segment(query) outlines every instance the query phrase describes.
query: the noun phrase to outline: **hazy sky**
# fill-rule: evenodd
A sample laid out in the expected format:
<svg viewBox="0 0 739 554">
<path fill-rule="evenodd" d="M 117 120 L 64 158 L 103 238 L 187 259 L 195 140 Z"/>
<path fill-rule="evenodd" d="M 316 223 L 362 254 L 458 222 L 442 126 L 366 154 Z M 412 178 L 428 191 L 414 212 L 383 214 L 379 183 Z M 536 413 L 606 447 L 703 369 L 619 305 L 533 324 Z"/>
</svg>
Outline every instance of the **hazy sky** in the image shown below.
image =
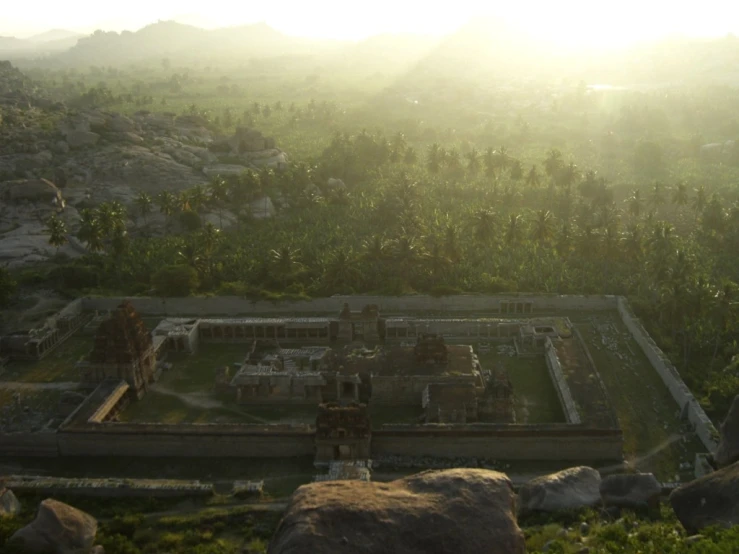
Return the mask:
<svg viewBox="0 0 739 554">
<path fill-rule="evenodd" d="M 510 0 L 504 1 L 456 0 L 449 2 L 406 0 L 284 0 L 271 2 L 250 0 L 130 0 L 122 2 L 75 0 L 38 0 L 25 2 L 7 1 L 0 12 L 0 35 L 25 36 L 53 28 L 62 28 L 87 32 L 99 28 L 106 30 L 135 30 L 158 19 L 182 19 L 191 24 L 199 20 L 202 26 L 223 26 L 264 21 L 285 33 L 304 36 L 349 39 L 358 39 L 384 32 L 409 32 L 429 34 L 447 34 L 476 15 L 497 15 L 516 26 L 566 45 L 613 46 L 675 34 L 698 36 L 719 36 L 739 30 L 739 3 L 735 0 L 703 0 L 699 2 L 683 0 Z"/>
</svg>

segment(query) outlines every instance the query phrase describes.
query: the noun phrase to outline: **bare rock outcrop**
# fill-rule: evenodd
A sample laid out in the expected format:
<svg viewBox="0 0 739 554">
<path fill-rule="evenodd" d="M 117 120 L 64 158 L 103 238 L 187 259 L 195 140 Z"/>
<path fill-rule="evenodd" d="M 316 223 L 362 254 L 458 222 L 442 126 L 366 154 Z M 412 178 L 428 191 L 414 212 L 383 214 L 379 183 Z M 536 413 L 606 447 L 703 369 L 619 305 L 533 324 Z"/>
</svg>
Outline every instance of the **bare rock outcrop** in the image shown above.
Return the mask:
<svg viewBox="0 0 739 554">
<path fill-rule="evenodd" d="M 677 517 L 685 529 L 691 534 L 710 526 L 730 527 L 739 524 L 739 461 L 729 466 L 699 478 L 678 488 L 671 493 L 669 499 Z"/>
<path fill-rule="evenodd" d="M 727 415 L 720 428 L 721 439 L 716 452 L 715 459 L 719 467 L 725 467 L 735 462 L 739 461 L 739 394 L 734 399 Z"/>
<path fill-rule="evenodd" d="M 13 180 L 0 183 L 0 198 L 8 203 L 33 202 L 52 204 L 62 201 L 62 194 L 55 184 L 45 179 L 22 179 L 20 180 Z"/>
<path fill-rule="evenodd" d="M 523 514 L 537 511 L 548 512 L 554 512 L 578 509 L 599 504 L 601 500 L 600 492 L 601 478 L 597 470 L 589 467 L 579 466 L 548 475 L 533 479 L 520 488 L 518 500 L 519 513 Z"/>
<path fill-rule="evenodd" d="M 600 485 L 600 493 L 604 505 L 626 508 L 640 508 L 655 505 L 661 493 L 661 485 L 652 473 L 637 473 L 635 474 L 624 474 L 610 475 L 603 478 Z"/>
<path fill-rule="evenodd" d="M 76 130 L 69 132 L 66 136 L 66 143 L 72 148 L 82 148 L 96 145 L 100 139 L 100 135 L 91 131 Z"/>
<path fill-rule="evenodd" d="M 16 541 L 22 542 L 25 551 L 32 553 L 44 553 L 53 552 L 59 554 L 69 554 L 81 552 L 88 552 L 92 549 L 97 529 L 97 521 L 90 515 L 64 503 L 51 499 L 45 499 L 39 506 L 36 518 L 28 525 L 17 531 L 11 538 L 11 542 Z"/>
<path fill-rule="evenodd" d="M 494 471 L 475 469 L 453 469 L 441 471 L 429 471 L 387 483 L 377 483 L 354 481 L 333 481 L 309 484 L 299 488 L 293 496 L 268 548 L 270 554 L 330 554 L 350 553 L 441 554 L 454 553 L 521 554 L 525 552 L 524 537 L 517 524 L 515 513 L 515 497 L 510 480 L 503 474 Z"/>
</svg>

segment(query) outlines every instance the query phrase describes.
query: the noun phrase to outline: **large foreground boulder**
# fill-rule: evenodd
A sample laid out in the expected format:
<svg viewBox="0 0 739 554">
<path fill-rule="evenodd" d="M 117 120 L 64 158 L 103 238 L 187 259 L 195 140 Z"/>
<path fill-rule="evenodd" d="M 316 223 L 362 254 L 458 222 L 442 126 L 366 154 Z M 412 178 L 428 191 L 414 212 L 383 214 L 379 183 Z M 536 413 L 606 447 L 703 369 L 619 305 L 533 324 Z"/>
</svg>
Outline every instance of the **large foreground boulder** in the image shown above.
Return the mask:
<svg viewBox="0 0 739 554">
<path fill-rule="evenodd" d="M 600 503 L 600 491 L 601 477 L 597 470 L 589 467 L 581 466 L 564 470 L 559 472 L 534 479 L 523 485 L 519 491 L 519 513 L 523 514 L 537 511 L 554 512 L 577 509 L 593 506 Z"/>
<path fill-rule="evenodd" d="M 387 483 L 375 483 L 356 481 L 334 481 L 315 483 L 300 487 L 293 496 L 268 548 L 268 554 L 333 554 L 340 553 L 449 554 L 517 554 L 526 552 L 524 538 L 515 518 L 515 497 L 510 480 L 502 473 L 479 469 L 455 469 L 442 471 L 429 471 Z"/>
<path fill-rule="evenodd" d="M 673 491 L 669 498 L 676 515 L 685 529 L 690 533 L 694 533 L 705 527 L 712 526 L 730 527 L 739 523 L 739 462 L 709 474 L 684 485 Z"/>
<path fill-rule="evenodd" d="M 727 415 L 720 428 L 721 439 L 718 446 L 715 457 L 716 463 L 721 467 L 725 467 L 735 462 L 739 461 L 739 394 L 734 399 Z"/>
<path fill-rule="evenodd" d="M 21 509 L 21 505 L 14 494 L 10 489 L 0 488 L 0 517 L 4 517 L 13 516 L 19 513 Z"/>
<path fill-rule="evenodd" d="M 659 500 L 661 492 L 661 485 L 652 473 L 638 473 L 634 474 L 620 474 L 607 476 L 602 479 L 600 487 L 600 493 L 604 505 L 626 508 L 641 508 L 655 505 Z"/>
<path fill-rule="evenodd" d="M 70 554 L 80 552 L 87 552 L 92 548 L 97 530 L 97 521 L 90 515 L 64 503 L 51 499 L 45 499 L 39 506 L 36 518 L 28 525 L 20 529 L 11 537 L 11 541 L 22 541 L 25 552 L 34 553 L 43 553 Z"/>
</svg>

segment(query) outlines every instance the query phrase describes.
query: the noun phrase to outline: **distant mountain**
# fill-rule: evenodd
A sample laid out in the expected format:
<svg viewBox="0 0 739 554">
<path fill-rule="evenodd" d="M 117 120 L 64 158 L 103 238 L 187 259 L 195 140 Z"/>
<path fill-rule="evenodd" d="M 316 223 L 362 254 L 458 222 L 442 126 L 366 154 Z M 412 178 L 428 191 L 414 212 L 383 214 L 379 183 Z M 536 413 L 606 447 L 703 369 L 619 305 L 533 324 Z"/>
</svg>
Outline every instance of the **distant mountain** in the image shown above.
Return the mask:
<svg viewBox="0 0 739 554">
<path fill-rule="evenodd" d="M 96 64 L 105 65 L 155 59 L 164 57 L 193 58 L 227 55 L 233 56 L 264 57 L 305 54 L 307 48 L 320 50 L 327 42 L 288 36 L 281 33 L 263 23 L 258 24 L 208 30 L 172 21 L 161 21 L 134 32 L 124 31 L 120 33 L 99 31 L 79 40 L 76 45 L 54 59 L 60 62 L 70 64 Z"/>
<path fill-rule="evenodd" d="M 64 40 L 76 39 L 83 38 L 84 34 L 72 31 L 61 29 L 53 29 L 40 34 L 39 34 L 26 38 L 25 41 L 36 43 L 46 43 Z"/>
<path fill-rule="evenodd" d="M 42 56 L 65 51 L 73 47 L 79 38 L 85 36 L 75 32 L 63 30 L 51 30 L 25 39 L 21 39 L 14 37 L 0 37 L 0 58 L 22 58 Z"/>
</svg>

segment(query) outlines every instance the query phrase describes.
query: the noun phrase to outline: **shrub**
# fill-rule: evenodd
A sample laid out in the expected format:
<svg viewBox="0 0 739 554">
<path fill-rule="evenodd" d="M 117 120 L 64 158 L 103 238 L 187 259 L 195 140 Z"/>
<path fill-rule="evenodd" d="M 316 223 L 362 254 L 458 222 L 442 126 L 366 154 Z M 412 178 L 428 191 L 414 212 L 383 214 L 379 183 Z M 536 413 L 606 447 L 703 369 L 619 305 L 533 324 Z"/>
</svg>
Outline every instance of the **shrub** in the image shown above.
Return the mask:
<svg viewBox="0 0 739 554">
<path fill-rule="evenodd" d="M 202 224 L 201 218 L 195 211 L 191 210 L 186 210 L 181 212 L 179 216 L 179 222 L 184 229 L 189 232 L 195 231 L 201 228 Z"/>
<path fill-rule="evenodd" d="M 197 288 L 199 283 L 197 273 L 193 268 L 183 265 L 170 265 L 162 268 L 155 273 L 152 277 L 152 283 L 157 293 L 162 296 L 176 297 L 181 296 L 188 296 Z"/>
</svg>

